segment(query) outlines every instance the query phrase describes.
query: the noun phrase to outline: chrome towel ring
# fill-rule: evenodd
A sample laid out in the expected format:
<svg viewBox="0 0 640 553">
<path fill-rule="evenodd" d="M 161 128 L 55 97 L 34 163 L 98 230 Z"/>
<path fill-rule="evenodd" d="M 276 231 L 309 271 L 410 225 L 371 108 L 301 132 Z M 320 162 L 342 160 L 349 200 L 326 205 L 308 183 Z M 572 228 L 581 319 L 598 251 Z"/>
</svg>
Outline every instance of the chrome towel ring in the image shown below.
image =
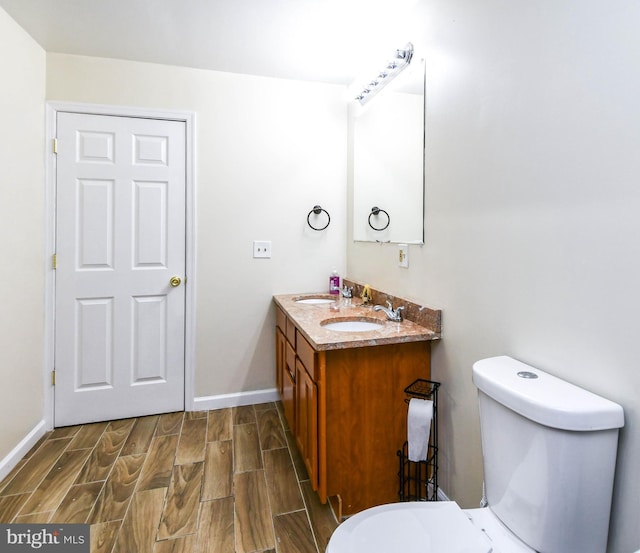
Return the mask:
<svg viewBox="0 0 640 553">
<path fill-rule="evenodd" d="M 325 230 L 329 226 L 330 222 L 330 216 L 328 212 L 319 205 L 315 205 L 312 210 L 308 213 L 307 218 L 307 222 L 310 227 L 314 230 L 319 231 Z M 323 212 L 327 215 L 327 221 L 324 226 L 319 228 L 315 227 L 311 224 L 310 219 L 312 214 L 319 215 Z"/>
<path fill-rule="evenodd" d="M 376 231 L 383 231 L 389 226 L 390 222 L 390 217 L 388 213 L 384 210 L 375 206 L 372 208 L 368 218 L 368 223 L 371 228 Z M 371 217 L 375 215 L 377 217 L 380 213 L 384 213 L 387 217 L 387 221 L 386 225 L 380 228 L 373 226 L 371 221 Z"/>
</svg>

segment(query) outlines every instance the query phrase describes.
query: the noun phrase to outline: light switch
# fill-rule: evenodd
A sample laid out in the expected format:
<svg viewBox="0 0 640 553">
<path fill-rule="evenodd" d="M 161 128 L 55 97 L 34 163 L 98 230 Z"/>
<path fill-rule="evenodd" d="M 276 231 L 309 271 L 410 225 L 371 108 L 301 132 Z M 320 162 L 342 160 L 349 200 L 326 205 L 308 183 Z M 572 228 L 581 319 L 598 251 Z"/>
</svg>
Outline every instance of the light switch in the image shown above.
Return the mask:
<svg viewBox="0 0 640 553">
<path fill-rule="evenodd" d="M 271 258 L 272 245 L 270 241 L 253 241 L 253 258 Z"/>
<path fill-rule="evenodd" d="M 398 244 L 398 266 L 404 268 L 408 268 L 409 264 L 408 253 L 408 244 Z"/>
</svg>

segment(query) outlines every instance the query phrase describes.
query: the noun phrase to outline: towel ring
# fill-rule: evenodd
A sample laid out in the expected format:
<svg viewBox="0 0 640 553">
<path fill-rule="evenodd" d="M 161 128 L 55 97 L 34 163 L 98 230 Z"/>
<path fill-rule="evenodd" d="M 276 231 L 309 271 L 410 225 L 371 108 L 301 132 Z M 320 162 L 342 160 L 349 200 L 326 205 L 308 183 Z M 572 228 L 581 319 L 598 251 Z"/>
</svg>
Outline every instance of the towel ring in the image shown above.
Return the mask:
<svg viewBox="0 0 640 553">
<path fill-rule="evenodd" d="M 315 205 L 312 210 L 308 213 L 307 218 L 307 222 L 310 227 L 314 230 L 319 231 L 325 230 L 329 226 L 330 222 L 330 216 L 328 212 L 319 205 Z M 320 215 L 323 211 L 327 216 L 327 221 L 326 225 L 320 228 L 315 227 L 311 224 L 310 219 L 312 213 L 316 215 Z"/>
<path fill-rule="evenodd" d="M 389 225 L 390 223 L 390 217 L 388 213 L 384 210 L 380 208 L 374 206 L 372 208 L 368 218 L 368 223 L 371 228 L 376 231 L 382 231 L 386 229 Z M 381 228 L 374 227 L 371 222 L 371 219 L 372 215 L 379 215 L 380 212 L 384 213 L 387 217 L 387 222 L 385 226 Z"/>
</svg>

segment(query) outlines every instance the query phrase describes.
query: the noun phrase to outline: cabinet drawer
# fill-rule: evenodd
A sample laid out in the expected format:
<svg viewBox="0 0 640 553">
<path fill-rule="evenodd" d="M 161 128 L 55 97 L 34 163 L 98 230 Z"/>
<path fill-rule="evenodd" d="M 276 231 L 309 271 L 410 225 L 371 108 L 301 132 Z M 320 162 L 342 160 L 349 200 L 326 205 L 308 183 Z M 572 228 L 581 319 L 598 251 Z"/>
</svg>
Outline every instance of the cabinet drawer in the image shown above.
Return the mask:
<svg viewBox="0 0 640 553">
<path fill-rule="evenodd" d="M 295 349 L 296 341 L 296 328 L 294 324 L 287 317 L 286 322 L 286 336 L 288 340 L 292 345 Z"/>
<path fill-rule="evenodd" d="M 276 326 L 280 329 L 282 333 L 286 335 L 286 323 L 287 319 L 285 313 L 278 307 L 276 307 Z"/>
<path fill-rule="evenodd" d="M 315 359 L 315 351 L 305 338 L 297 331 L 296 346 L 296 352 L 300 360 L 305 367 L 312 379 L 316 380 L 315 370 L 316 366 Z"/>
</svg>

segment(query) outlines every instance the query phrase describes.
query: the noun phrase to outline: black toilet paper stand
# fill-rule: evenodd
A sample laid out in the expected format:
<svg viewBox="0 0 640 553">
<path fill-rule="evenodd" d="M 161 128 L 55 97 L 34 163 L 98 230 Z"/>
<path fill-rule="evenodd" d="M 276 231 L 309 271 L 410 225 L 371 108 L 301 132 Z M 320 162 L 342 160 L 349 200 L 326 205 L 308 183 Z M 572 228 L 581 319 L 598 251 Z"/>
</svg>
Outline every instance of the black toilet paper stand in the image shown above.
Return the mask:
<svg viewBox="0 0 640 553">
<path fill-rule="evenodd" d="M 418 379 L 403 390 L 408 397 L 404 401 L 408 404 L 411 398 L 427 399 L 433 401 L 433 414 L 426 460 L 416 462 L 408 460 L 408 441 L 404 443 L 402 449 L 396 452 L 399 459 L 399 489 L 398 493 L 400 501 L 438 501 L 438 495 L 437 465 L 438 450 L 437 399 L 440 383 L 430 380 Z"/>
</svg>

